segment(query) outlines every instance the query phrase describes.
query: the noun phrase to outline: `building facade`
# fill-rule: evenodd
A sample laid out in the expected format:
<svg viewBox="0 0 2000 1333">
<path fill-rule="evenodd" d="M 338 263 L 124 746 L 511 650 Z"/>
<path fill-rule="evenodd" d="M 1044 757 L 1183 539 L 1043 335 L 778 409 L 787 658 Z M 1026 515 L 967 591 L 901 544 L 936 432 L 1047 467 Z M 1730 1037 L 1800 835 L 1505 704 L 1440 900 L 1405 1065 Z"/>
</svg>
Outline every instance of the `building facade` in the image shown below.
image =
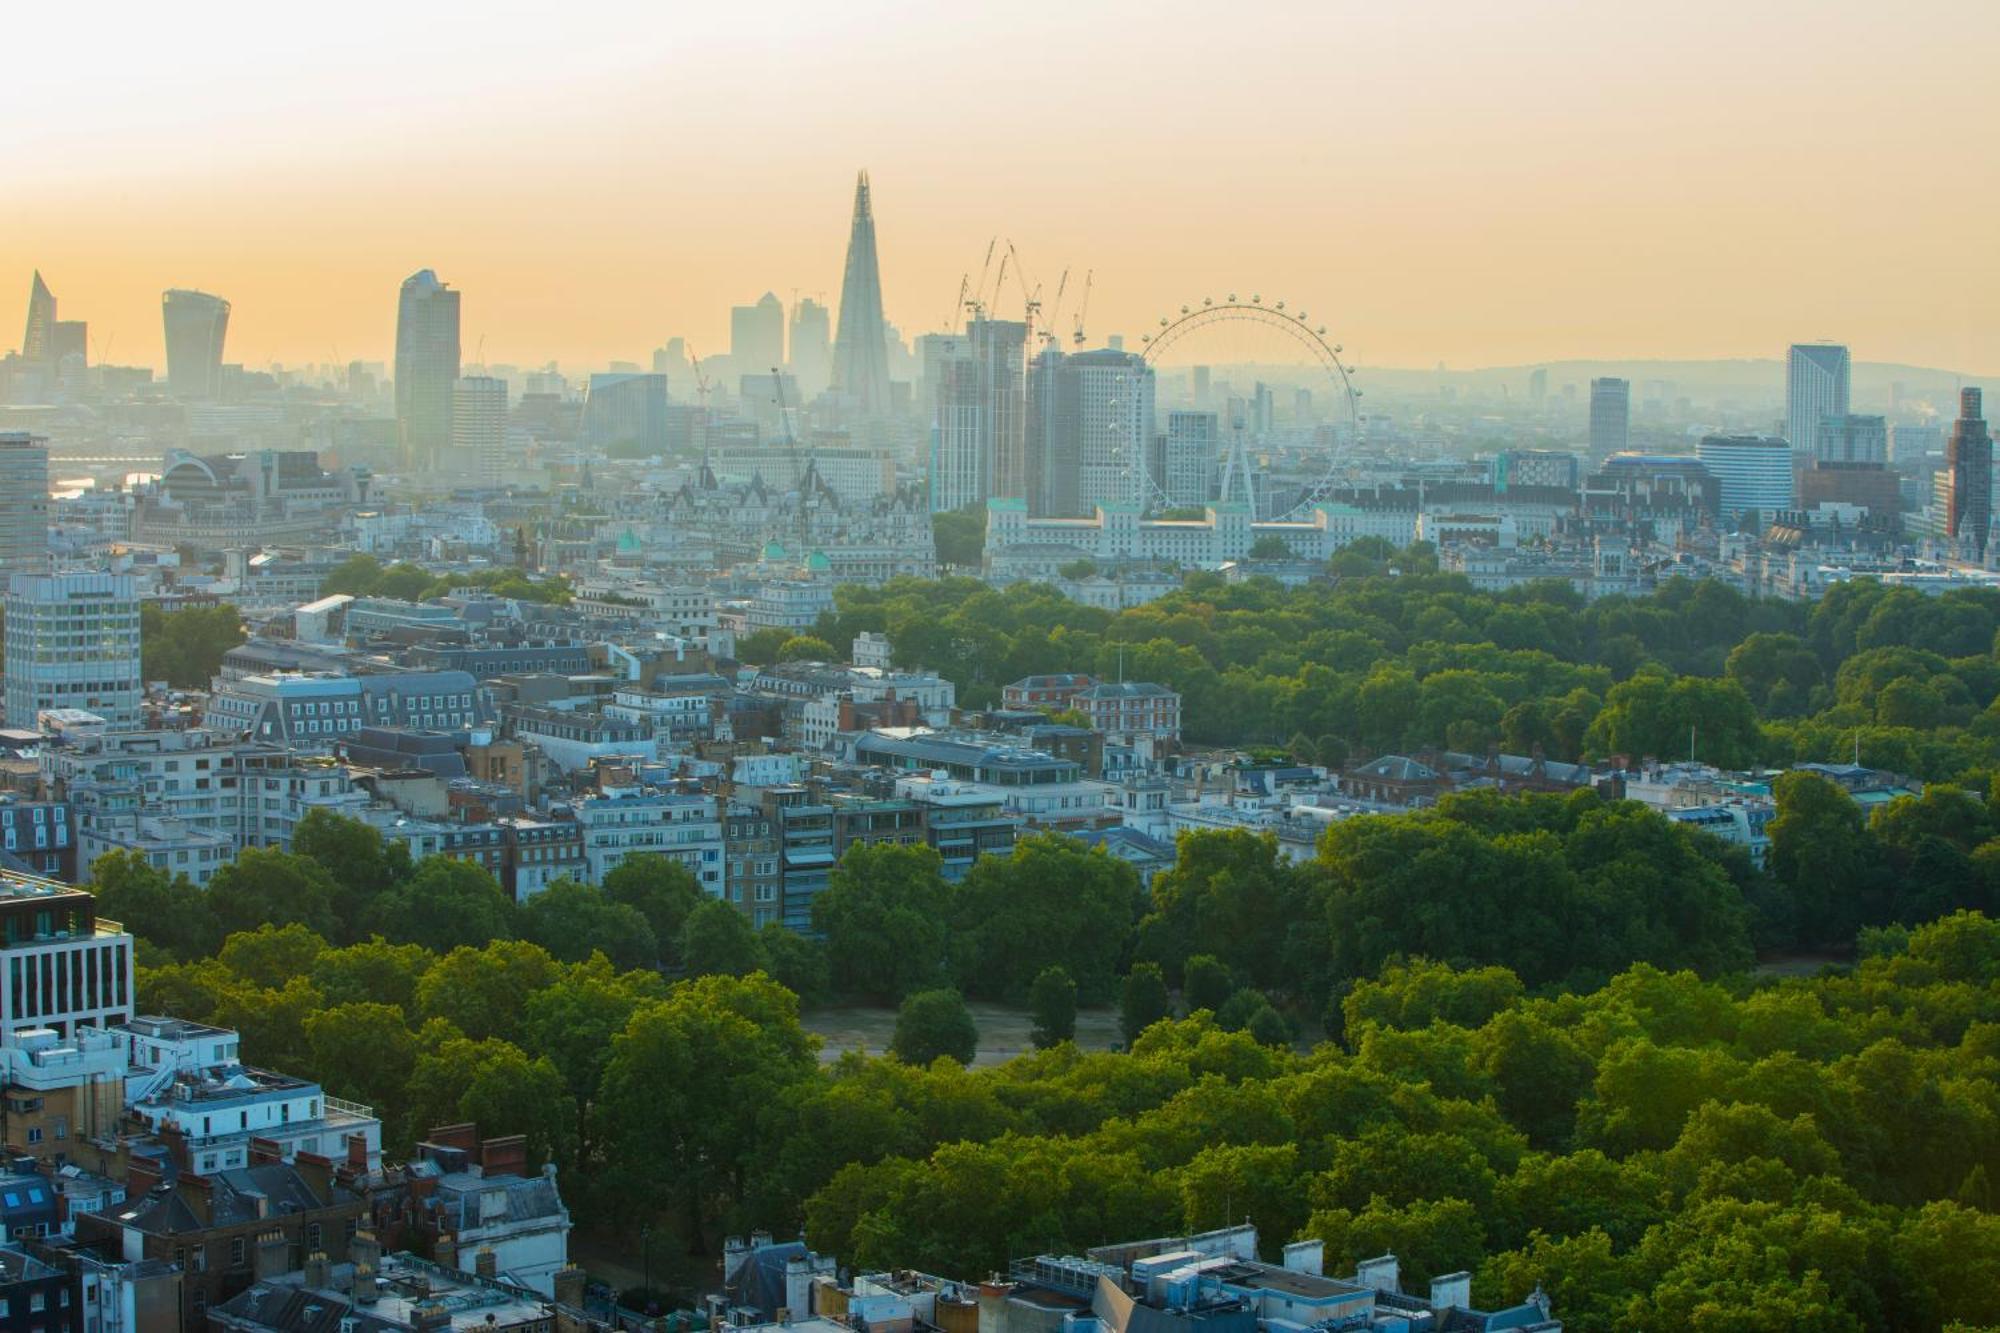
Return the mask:
<svg viewBox="0 0 2000 1333">
<path fill-rule="evenodd" d="M 143 696 L 139 606 L 134 578 L 126 574 L 87 573 L 17 574 L 8 579 L 4 648 L 6 717 L 9 727 L 35 729 L 44 710 L 82 710 L 98 715 L 113 727 L 136 725 Z"/>
</svg>

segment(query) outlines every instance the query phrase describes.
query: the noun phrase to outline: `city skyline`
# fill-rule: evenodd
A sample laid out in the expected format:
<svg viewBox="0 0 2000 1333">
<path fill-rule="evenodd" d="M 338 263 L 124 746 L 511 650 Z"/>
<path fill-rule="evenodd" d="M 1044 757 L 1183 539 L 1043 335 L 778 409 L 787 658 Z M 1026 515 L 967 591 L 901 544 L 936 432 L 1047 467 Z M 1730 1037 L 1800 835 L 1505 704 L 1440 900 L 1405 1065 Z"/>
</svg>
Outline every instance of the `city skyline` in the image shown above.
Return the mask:
<svg viewBox="0 0 2000 1333">
<path fill-rule="evenodd" d="M 1233 288 L 1279 292 L 1315 308 L 1363 365 L 1524 364 L 1557 359 L 1764 356 L 1793 342 L 1834 338 L 1866 357 L 1982 374 L 2000 365 L 1999 274 L 1975 261 L 2000 175 L 1977 146 L 1979 58 L 2000 32 L 1990 8 L 1933 2 L 1888 36 L 1865 11 L 1701 8 L 1637 41 L 1623 15 L 1547 2 L 1502 14 L 1444 3 L 1414 14 L 1265 5 L 1266 26 L 1289 36 L 1238 56 L 1200 39 L 1185 16 L 1107 6 L 1067 16 L 1061 44 L 1023 47 L 948 16 L 889 6 L 825 14 L 783 6 L 757 21 L 628 11 L 617 40 L 551 39 L 521 13 L 502 12 L 476 37 L 421 13 L 390 43 L 366 4 L 343 26 L 228 24 L 199 39 L 152 15 L 85 42 L 63 14 L 26 15 L 24 40 L 52 54 L 25 73 L 27 98 L 97 76 L 105 95 L 32 127 L 10 149 L 10 176 L 33 201 L 0 247 L 0 319 L 22 328 L 25 279 L 38 268 L 116 362 L 160 365 L 157 293 L 185 285 L 230 296 L 234 353 L 247 364 L 388 360 L 394 333 L 384 294 L 409 271 L 435 266 L 466 294 L 465 337 L 498 363 L 638 361 L 675 333 L 706 350 L 725 346 L 729 310 L 765 292 L 836 301 L 852 173 L 872 174 L 886 314 L 907 338 L 943 327 L 959 282 L 995 236 L 1013 239 L 1039 282 L 1095 271 L 1092 328 L 1135 336 L 1164 310 Z M 1050 90 L 1015 109 L 963 94 L 1007 77 Z M 1132 122 L 1115 155 L 1080 128 L 1109 115 Z M 463 133 L 496 151 L 438 156 L 432 146 Z M 1922 70 L 1924 97 L 1879 74 L 1891 67 Z M 1852 184 L 1834 211 L 1814 204 L 1832 179 Z M 787 94 L 761 103 L 740 93 L 768 82 Z M 354 99 L 360 83 L 389 88 L 379 105 Z M 411 140 L 395 130 L 416 118 L 433 131 Z"/>
</svg>

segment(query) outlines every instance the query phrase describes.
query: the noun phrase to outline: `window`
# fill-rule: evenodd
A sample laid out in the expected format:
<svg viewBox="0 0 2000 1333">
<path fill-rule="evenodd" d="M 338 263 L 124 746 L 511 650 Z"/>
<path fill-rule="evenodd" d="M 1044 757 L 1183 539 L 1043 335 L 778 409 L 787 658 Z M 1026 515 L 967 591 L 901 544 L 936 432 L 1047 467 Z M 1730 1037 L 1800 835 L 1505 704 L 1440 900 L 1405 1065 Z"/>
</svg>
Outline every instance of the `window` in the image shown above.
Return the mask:
<svg viewBox="0 0 2000 1333">
<path fill-rule="evenodd" d="M 305 1229 L 305 1247 L 308 1253 L 318 1252 L 322 1245 L 322 1227 L 319 1222 L 308 1223 Z"/>
<path fill-rule="evenodd" d="M 232 1267 L 240 1267 L 245 1263 L 246 1253 L 245 1239 L 240 1236 L 231 1239 L 229 1243 L 229 1262 Z"/>
<path fill-rule="evenodd" d="M 29 1308 L 31 1313 L 44 1311 L 46 1307 L 46 1293 L 38 1291 L 31 1294 Z"/>
</svg>

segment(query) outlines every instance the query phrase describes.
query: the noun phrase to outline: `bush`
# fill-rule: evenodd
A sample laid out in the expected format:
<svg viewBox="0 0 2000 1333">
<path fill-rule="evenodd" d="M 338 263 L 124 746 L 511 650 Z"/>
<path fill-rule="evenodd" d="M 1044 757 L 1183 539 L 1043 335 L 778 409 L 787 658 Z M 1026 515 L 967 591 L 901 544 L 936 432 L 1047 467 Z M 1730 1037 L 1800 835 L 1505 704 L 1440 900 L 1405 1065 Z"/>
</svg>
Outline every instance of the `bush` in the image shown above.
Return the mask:
<svg viewBox="0 0 2000 1333">
<path fill-rule="evenodd" d="M 1066 970 L 1058 966 L 1049 966 L 1039 973 L 1031 987 L 1030 1000 L 1033 1023 L 1032 1040 L 1037 1048 L 1046 1048 L 1074 1039 L 1077 1013 L 1077 987 Z"/>
</svg>

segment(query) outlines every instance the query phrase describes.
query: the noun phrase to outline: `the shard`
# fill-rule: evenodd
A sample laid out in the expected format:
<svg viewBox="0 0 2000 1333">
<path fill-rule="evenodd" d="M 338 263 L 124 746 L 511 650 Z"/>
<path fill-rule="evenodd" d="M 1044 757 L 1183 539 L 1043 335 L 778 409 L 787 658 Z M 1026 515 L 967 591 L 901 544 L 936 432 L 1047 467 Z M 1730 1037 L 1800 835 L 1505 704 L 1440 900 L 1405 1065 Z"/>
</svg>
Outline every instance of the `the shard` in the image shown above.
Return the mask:
<svg viewBox="0 0 2000 1333">
<path fill-rule="evenodd" d="M 864 170 L 858 176 L 833 357 L 833 387 L 849 396 L 863 415 L 884 415 L 890 408 L 886 321 L 884 316 L 876 240 L 868 176 Z"/>
<path fill-rule="evenodd" d="M 26 327 L 22 349 L 23 358 L 30 361 L 53 360 L 56 317 L 56 299 L 37 270 L 33 275 Z"/>
</svg>

